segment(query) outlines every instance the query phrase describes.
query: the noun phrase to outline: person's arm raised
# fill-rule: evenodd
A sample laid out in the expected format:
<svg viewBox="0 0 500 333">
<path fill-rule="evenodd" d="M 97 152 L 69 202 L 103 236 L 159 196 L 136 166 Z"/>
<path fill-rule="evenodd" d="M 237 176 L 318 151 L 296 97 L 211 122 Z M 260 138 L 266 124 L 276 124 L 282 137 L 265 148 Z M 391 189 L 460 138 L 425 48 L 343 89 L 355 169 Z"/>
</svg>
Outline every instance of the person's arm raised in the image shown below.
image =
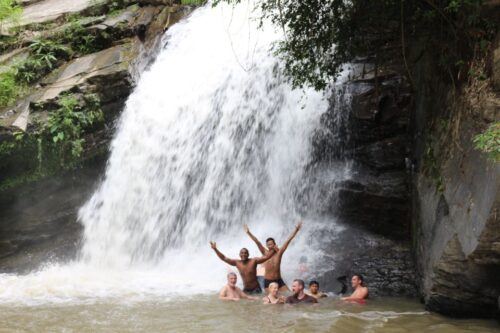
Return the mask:
<svg viewBox="0 0 500 333">
<path fill-rule="evenodd" d="M 261 264 L 270 259 L 276 252 L 274 249 L 266 252 L 268 253 L 263 256 L 258 258 L 255 258 L 255 260 L 257 264 Z"/>
<path fill-rule="evenodd" d="M 251 233 L 247 224 L 244 224 L 244 229 L 247 234 L 256 244 L 262 254 L 265 255 L 266 253 L 266 249 L 255 236 Z"/>
<path fill-rule="evenodd" d="M 302 226 L 302 222 L 301 222 L 297 224 L 294 231 L 290 236 L 285 242 L 281 248 L 280 247 L 279 254 L 281 255 L 285 252 L 290 243 L 294 238 L 297 234 L 299 230 L 300 230 Z"/>
<path fill-rule="evenodd" d="M 218 250 L 215 242 L 211 240 L 210 245 L 211 247 L 215 252 L 220 259 L 230 265 L 235 266 L 236 266 L 236 261 L 237 260 L 228 258 Z"/>
</svg>

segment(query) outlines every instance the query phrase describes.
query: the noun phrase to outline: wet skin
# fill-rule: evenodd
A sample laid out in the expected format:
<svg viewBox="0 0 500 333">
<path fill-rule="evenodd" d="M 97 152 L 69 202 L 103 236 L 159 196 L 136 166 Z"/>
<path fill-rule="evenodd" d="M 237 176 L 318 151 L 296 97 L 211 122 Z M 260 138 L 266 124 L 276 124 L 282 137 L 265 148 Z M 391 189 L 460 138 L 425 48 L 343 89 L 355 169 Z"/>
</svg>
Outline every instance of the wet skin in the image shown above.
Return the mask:
<svg viewBox="0 0 500 333">
<path fill-rule="evenodd" d="M 264 266 L 265 268 L 265 273 L 264 278 L 267 280 L 276 280 L 281 279 L 281 263 L 282 257 L 288 246 L 293 239 L 301 228 L 303 223 L 299 223 L 292 234 L 285 242 L 281 248 L 279 248 L 274 241 L 270 240 L 266 242 L 267 249 L 263 246 L 253 234 L 249 231 L 248 226 L 245 225 L 245 230 L 251 239 L 255 242 L 262 254 L 267 256 L 271 251 L 273 254 L 269 260 L 265 262 Z M 280 289 L 281 291 L 288 290 L 288 286 L 282 286 Z"/>
<path fill-rule="evenodd" d="M 219 251 L 216 246 L 216 243 L 210 242 L 211 246 L 219 257 L 222 260 L 232 266 L 236 266 L 242 278 L 244 287 L 246 289 L 254 289 L 260 286 L 259 285 L 256 274 L 257 272 L 257 265 L 265 262 L 275 254 L 274 250 L 272 251 L 268 251 L 268 253 L 262 257 L 256 258 L 249 258 L 249 254 L 248 250 L 244 248 L 240 250 L 240 260 L 228 258 Z"/>
</svg>

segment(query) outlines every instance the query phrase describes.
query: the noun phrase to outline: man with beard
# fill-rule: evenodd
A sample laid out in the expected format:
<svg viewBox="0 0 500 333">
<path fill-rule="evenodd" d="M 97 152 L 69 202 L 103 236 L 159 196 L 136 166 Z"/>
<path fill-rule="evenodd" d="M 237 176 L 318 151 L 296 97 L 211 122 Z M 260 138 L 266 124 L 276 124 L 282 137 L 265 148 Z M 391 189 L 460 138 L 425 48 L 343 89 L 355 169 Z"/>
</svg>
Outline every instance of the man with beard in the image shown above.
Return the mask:
<svg viewBox="0 0 500 333">
<path fill-rule="evenodd" d="M 218 250 L 215 242 L 211 241 L 210 243 L 211 247 L 215 252 L 220 259 L 228 264 L 232 266 L 236 266 L 242 278 L 244 287 L 243 291 L 250 294 L 263 293 L 258 282 L 256 273 L 257 271 L 257 265 L 263 263 L 269 259 L 274 255 L 275 251 L 269 251 L 265 256 L 257 258 L 249 258 L 249 252 L 247 248 L 242 248 L 239 253 L 241 260 L 228 258 Z"/>
<path fill-rule="evenodd" d="M 302 303 L 309 304 L 313 304 L 318 303 L 317 299 L 304 293 L 304 288 L 305 284 L 303 280 L 297 279 L 293 281 L 292 287 L 293 295 L 288 297 L 287 296 L 286 303 L 289 304 L 298 304 Z"/>
</svg>

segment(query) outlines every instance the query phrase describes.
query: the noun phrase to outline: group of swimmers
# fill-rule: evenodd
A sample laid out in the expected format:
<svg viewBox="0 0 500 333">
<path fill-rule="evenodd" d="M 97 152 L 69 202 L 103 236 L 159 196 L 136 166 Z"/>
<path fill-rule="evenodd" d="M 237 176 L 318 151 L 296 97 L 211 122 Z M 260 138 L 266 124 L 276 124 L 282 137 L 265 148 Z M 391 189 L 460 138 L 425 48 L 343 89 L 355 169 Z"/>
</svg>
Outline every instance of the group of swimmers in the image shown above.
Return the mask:
<svg viewBox="0 0 500 333">
<path fill-rule="evenodd" d="M 273 238 L 267 238 L 265 248 L 259 241 L 250 231 L 247 225 L 244 226 L 245 231 L 250 238 L 255 242 L 259 250 L 262 254 L 262 257 L 250 258 L 248 249 L 242 248 L 239 254 L 241 259 L 234 259 L 228 258 L 219 251 L 215 242 L 211 241 L 210 245 L 220 259 L 228 264 L 237 268 L 242 278 L 244 288 L 242 290 L 236 286 L 237 280 L 237 276 L 234 272 L 230 272 L 227 276 L 227 284 L 222 289 L 219 294 L 219 299 L 227 301 L 236 301 L 243 299 L 258 300 L 258 298 L 250 295 L 261 294 L 265 289 L 266 295 L 263 299 L 264 304 L 282 304 L 286 303 L 290 304 L 307 303 L 311 304 L 318 303 L 318 299 L 328 296 L 319 291 L 319 284 L 316 280 L 309 283 L 309 290 L 305 292 L 305 282 L 300 279 L 295 279 L 292 284 L 292 295 L 287 297 L 281 296 L 279 292 L 289 292 L 290 290 L 281 277 L 281 271 L 280 269 L 282 257 L 291 242 L 302 227 L 302 223 L 298 223 L 294 231 L 284 243 L 280 249 Z M 358 274 L 352 275 L 351 284 L 355 292 L 350 296 L 341 298 L 342 300 L 352 302 L 363 302 L 368 296 L 368 290 L 363 283 L 363 277 Z M 258 265 L 262 265 L 265 271 L 259 273 L 263 273 L 263 281 L 260 281 L 258 273 Z"/>
</svg>

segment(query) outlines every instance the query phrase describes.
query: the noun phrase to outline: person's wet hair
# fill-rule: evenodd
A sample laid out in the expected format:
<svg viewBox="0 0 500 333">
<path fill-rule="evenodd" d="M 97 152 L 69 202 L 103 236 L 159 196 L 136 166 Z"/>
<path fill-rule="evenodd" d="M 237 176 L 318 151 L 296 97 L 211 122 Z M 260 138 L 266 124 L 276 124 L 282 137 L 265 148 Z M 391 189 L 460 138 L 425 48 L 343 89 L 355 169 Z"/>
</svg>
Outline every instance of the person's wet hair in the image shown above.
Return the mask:
<svg viewBox="0 0 500 333">
<path fill-rule="evenodd" d="M 364 279 L 362 275 L 360 274 L 356 274 L 358 273 L 354 274 L 353 273 L 352 277 L 356 277 L 354 276 L 358 277 L 359 280 L 361 280 L 361 284 L 365 283 L 364 282 Z"/>
<path fill-rule="evenodd" d="M 247 251 L 245 252 L 249 253 L 249 250 L 246 248 L 242 248 L 240 251 L 240 252 L 243 251 Z"/>
<path fill-rule="evenodd" d="M 299 279 L 296 279 L 292 282 L 297 282 L 298 284 L 302 286 L 303 289 L 305 286 L 305 282 L 303 280 Z"/>
<path fill-rule="evenodd" d="M 233 276 L 237 277 L 236 273 L 232 272 L 230 272 L 227 274 L 227 278 L 231 277 L 229 276 Z"/>
<path fill-rule="evenodd" d="M 271 282 L 269 285 L 269 289 L 271 286 L 275 286 L 279 288 L 279 284 L 276 282 Z"/>
<path fill-rule="evenodd" d="M 274 244 L 276 244 L 275 240 L 273 240 L 275 239 L 270 237 L 266 239 L 266 243 L 270 241 L 273 241 Z"/>
<path fill-rule="evenodd" d="M 310 287 L 314 285 L 318 286 L 319 289 L 319 283 L 317 281 L 313 280 L 314 281 L 310 281 L 309 286 Z"/>
</svg>

